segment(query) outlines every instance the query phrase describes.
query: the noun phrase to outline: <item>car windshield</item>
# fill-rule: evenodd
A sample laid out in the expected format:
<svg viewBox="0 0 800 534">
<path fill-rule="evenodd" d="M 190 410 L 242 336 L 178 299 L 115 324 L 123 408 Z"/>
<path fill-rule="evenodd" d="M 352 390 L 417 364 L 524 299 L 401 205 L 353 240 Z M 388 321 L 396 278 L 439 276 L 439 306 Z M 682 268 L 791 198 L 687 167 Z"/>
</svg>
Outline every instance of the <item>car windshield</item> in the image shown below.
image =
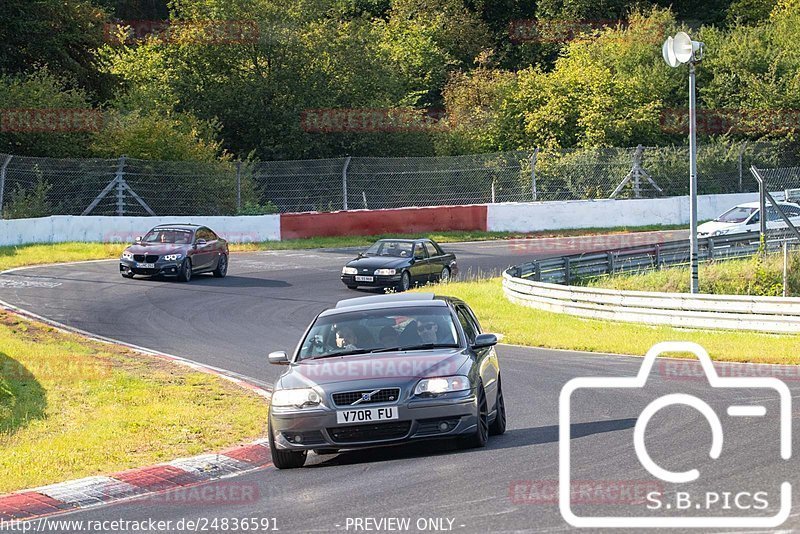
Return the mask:
<svg viewBox="0 0 800 534">
<path fill-rule="evenodd" d="M 353 354 L 361 354 L 385 352 L 389 350 L 431 349 L 439 347 L 458 347 L 458 336 L 455 324 L 447 307 L 402 307 L 345 313 L 319 318 L 311 328 L 301 346 L 299 359 L 304 359 Z"/>
<path fill-rule="evenodd" d="M 373 256 L 407 257 L 412 256 L 413 244 L 414 243 L 401 241 L 377 241 L 363 254 Z"/>
<path fill-rule="evenodd" d="M 158 228 L 150 231 L 143 237 L 142 242 L 147 243 L 187 244 L 191 244 L 192 240 L 193 232 L 189 230 L 181 229 L 176 229 Z"/>
<path fill-rule="evenodd" d="M 747 220 L 748 217 L 758 209 L 754 208 L 737 206 L 729 210 L 714 220 L 717 222 L 730 223 L 741 223 Z"/>
</svg>

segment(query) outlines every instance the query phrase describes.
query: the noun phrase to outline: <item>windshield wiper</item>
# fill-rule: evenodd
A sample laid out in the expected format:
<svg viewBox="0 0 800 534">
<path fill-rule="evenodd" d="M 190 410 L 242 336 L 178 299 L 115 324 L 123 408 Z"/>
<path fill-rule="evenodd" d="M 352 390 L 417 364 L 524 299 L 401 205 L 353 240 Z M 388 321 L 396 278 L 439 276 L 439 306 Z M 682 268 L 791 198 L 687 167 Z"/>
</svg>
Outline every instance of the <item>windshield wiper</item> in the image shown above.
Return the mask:
<svg viewBox="0 0 800 534">
<path fill-rule="evenodd" d="M 309 359 L 320 359 L 334 357 L 353 355 L 364 354 L 373 352 L 373 349 L 354 349 L 354 350 L 335 352 L 316 356 Z"/>
<path fill-rule="evenodd" d="M 458 348 L 460 345 L 449 343 L 450 344 L 434 343 L 426 343 L 422 344 L 400 347 L 392 347 L 388 348 L 376 349 L 370 351 L 376 353 L 385 352 L 419 350 L 426 350 L 438 348 Z"/>
</svg>

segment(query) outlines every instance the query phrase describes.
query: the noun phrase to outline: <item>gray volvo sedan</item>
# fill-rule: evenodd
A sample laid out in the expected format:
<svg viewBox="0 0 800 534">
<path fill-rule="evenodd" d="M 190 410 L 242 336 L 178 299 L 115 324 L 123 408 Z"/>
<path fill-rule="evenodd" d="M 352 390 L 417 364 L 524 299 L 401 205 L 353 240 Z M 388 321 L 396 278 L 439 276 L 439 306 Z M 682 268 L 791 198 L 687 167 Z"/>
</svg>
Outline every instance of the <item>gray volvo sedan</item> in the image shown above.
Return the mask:
<svg viewBox="0 0 800 534">
<path fill-rule="evenodd" d="M 467 447 L 484 447 L 490 435 L 502 434 L 507 426 L 495 335 L 482 333 L 478 322 L 468 305 L 459 299 L 427 293 L 371 296 L 340 301 L 335 308 L 324 311 L 313 321 L 291 357 L 282 351 L 269 354 L 270 363 L 289 366 L 275 384 L 269 412 L 269 438 L 274 466 L 281 469 L 302 467 L 309 449 L 323 455 L 341 450 L 388 445 L 423 439 L 452 439 Z"/>
</svg>

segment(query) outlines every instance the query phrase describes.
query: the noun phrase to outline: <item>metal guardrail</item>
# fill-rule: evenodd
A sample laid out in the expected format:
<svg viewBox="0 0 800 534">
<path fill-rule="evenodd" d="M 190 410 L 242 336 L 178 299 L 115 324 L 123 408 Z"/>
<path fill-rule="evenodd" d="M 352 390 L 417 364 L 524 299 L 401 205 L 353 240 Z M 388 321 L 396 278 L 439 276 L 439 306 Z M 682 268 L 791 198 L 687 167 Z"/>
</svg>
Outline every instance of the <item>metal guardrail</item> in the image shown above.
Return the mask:
<svg viewBox="0 0 800 534">
<path fill-rule="evenodd" d="M 642 272 L 657 269 L 666 266 L 688 265 L 690 256 L 689 239 L 624 248 L 607 251 L 570 255 L 533 261 L 508 268 L 506 272 L 510 277 L 550 283 L 570 285 L 577 280 L 618 273 Z M 745 233 L 699 238 L 699 261 L 735 259 L 752 256 L 760 249 L 760 239 L 758 231 Z M 788 230 L 770 231 L 765 243 L 767 251 L 779 250 L 784 241 L 797 242 L 796 237 Z"/>
<path fill-rule="evenodd" d="M 569 285 L 578 279 L 627 272 L 642 272 L 668 266 L 689 264 L 689 241 L 682 240 L 656 244 L 540 260 L 509 268 L 503 274 L 503 291 L 509 301 L 537 309 L 589 318 L 693 328 L 706 328 L 783 333 L 800 333 L 800 298 L 628 291 Z M 734 259 L 753 255 L 760 250 L 760 233 L 750 232 L 743 234 L 709 237 L 699 239 L 701 261 Z M 797 243 L 796 235 L 787 229 L 769 233 L 765 242 L 766 250 L 779 249 L 785 241 Z"/>
<path fill-rule="evenodd" d="M 736 295 L 715 295 L 614 290 L 580 286 L 566 286 L 511 277 L 507 270 L 503 276 L 503 288 L 505 296 L 510 302 L 546 311 L 594 319 L 640 323 L 688 328 L 703 328 L 757 331 L 775 333 L 800 333 L 800 298 L 770 297 L 759 297 Z"/>
</svg>

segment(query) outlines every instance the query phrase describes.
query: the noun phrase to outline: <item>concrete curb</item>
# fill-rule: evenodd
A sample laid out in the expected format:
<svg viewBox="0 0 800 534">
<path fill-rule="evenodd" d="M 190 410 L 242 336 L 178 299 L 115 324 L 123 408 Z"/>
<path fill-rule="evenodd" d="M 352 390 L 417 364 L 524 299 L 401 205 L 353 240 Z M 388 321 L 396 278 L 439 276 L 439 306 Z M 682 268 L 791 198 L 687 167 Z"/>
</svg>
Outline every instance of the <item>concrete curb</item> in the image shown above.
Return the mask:
<svg viewBox="0 0 800 534">
<path fill-rule="evenodd" d="M 187 488 L 210 481 L 231 477 L 271 465 L 271 457 L 267 438 L 252 443 L 230 448 L 215 454 L 205 454 L 193 457 L 174 460 L 170 462 L 121 472 L 106 476 L 95 476 L 12 493 L 0 496 L 0 520 L 11 521 L 26 520 L 126 500 L 150 496 L 179 488 Z M 271 397 L 270 386 L 254 379 L 187 359 L 97 335 L 53 321 L 0 300 L 0 308 L 28 320 L 41 322 L 66 333 L 78 334 L 98 342 L 119 345 L 148 356 L 165 360 L 230 381 L 267 399 Z"/>
<path fill-rule="evenodd" d="M 262 468 L 272 464 L 267 440 L 260 440 L 250 444 L 228 449 L 219 453 L 174 460 L 168 463 L 125 471 L 106 476 L 94 476 L 17 492 L 0 497 L 0 521 L 20 521 L 137 498 L 151 496 L 179 488 L 189 488 L 209 481 L 227 478 Z"/>
</svg>

